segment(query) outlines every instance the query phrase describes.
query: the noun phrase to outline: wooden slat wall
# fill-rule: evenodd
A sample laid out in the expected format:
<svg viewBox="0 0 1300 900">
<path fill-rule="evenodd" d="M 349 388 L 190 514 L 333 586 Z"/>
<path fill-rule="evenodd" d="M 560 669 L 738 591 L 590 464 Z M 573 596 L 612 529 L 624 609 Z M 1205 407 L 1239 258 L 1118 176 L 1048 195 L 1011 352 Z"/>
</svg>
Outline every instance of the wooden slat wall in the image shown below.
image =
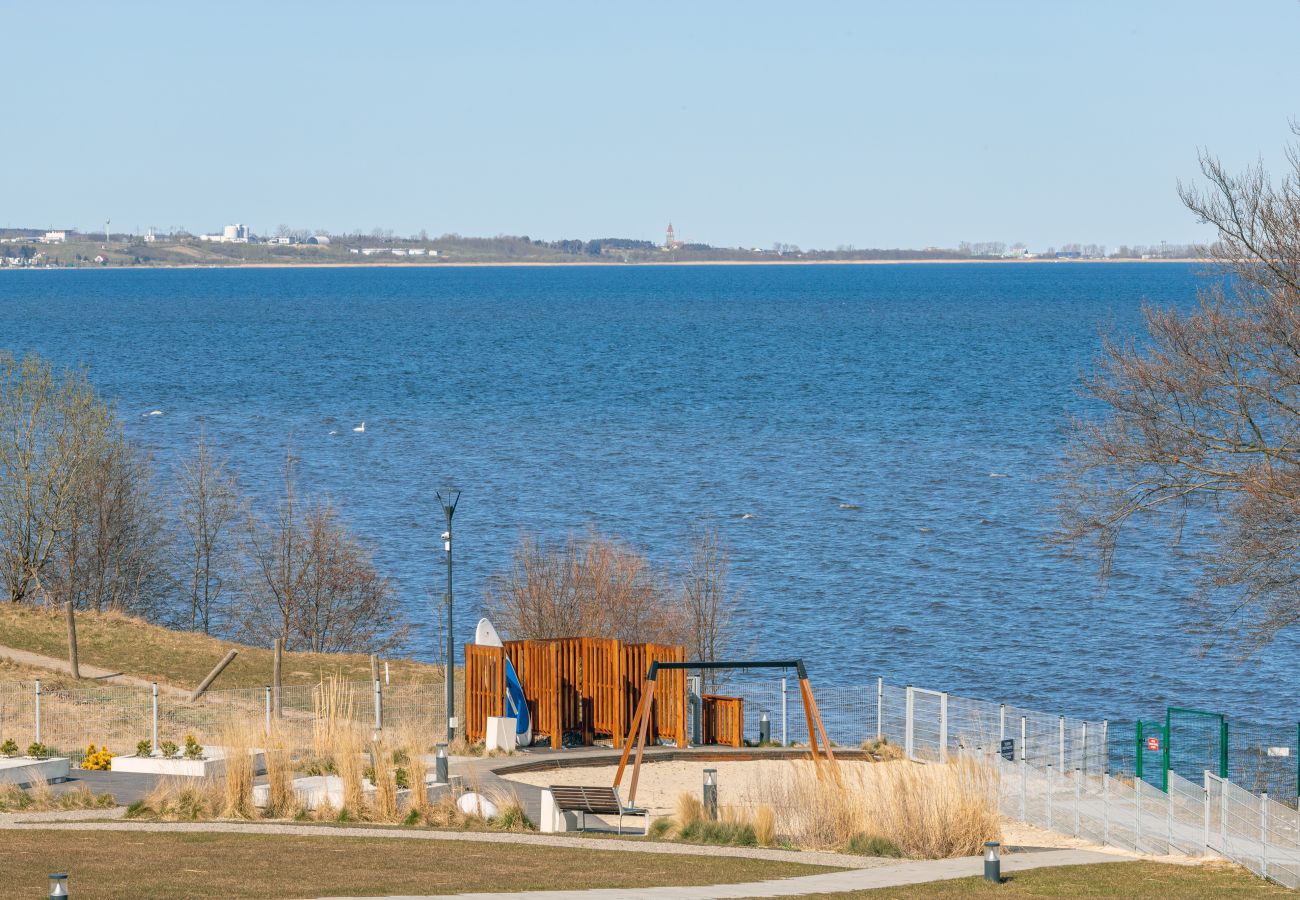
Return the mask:
<svg viewBox="0 0 1300 900">
<path fill-rule="evenodd" d="M 467 644 L 465 648 L 465 686 L 466 736 L 471 743 L 485 740 L 487 716 L 503 716 L 505 704 L 505 652 L 503 648 Z"/>
<path fill-rule="evenodd" d="M 620 642 L 614 639 L 582 638 L 582 690 L 584 705 L 585 740 L 590 743 L 595 735 L 611 736 L 614 747 L 621 747 L 622 738 L 626 730 L 626 722 L 621 718 L 620 689 Z"/>
<path fill-rule="evenodd" d="M 737 747 L 743 746 L 743 698 L 705 694 L 701 697 L 703 708 L 703 739 L 705 744 L 716 744 Z"/>
<path fill-rule="evenodd" d="M 610 736 L 615 747 L 621 747 L 640 698 L 650 661 L 684 661 L 684 647 L 652 644 L 623 644 L 615 639 L 569 638 L 539 641 L 507 641 L 503 649 L 466 645 L 466 735 L 472 742 L 485 739 L 487 715 L 504 715 L 504 659 L 509 658 L 521 680 L 533 723 L 534 734 L 552 738 L 552 746 L 560 747 L 566 732 L 581 732 L 584 743 L 592 743 L 595 734 Z M 685 748 L 687 735 L 686 671 L 666 671 L 659 673 L 650 731 L 652 741 L 667 737 Z"/>
</svg>

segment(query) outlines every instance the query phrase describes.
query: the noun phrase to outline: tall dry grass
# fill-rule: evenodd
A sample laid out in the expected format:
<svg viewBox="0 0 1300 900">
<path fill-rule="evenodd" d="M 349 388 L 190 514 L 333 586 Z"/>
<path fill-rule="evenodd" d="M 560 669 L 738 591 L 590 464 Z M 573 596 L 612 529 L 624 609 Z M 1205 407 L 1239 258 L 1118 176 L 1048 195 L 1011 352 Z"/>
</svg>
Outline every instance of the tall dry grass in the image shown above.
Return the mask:
<svg viewBox="0 0 1300 900">
<path fill-rule="evenodd" d="M 222 782 L 223 790 L 221 815 L 228 818 L 251 819 L 260 815 L 253 801 L 254 769 L 253 750 L 259 742 L 255 736 L 252 728 L 245 722 L 232 722 L 224 730 L 221 738 L 225 754 Z"/>
<path fill-rule="evenodd" d="M 797 846 L 812 849 L 844 849 L 867 838 L 883 838 L 911 858 L 944 858 L 979 854 L 985 841 L 1001 839 L 995 770 L 983 762 L 964 757 L 941 764 L 922 765 L 908 762 L 861 764 L 840 764 L 838 777 L 819 780 L 810 762 L 791 762 L 781 776 L 768 773 L 749 790 L 749 800 L 770 806 L 775 812 L 776 832 Z"/>
<path fill-rule="evenodd" d="M 370 754 L 372 759 L 373 783 L 375 787 L 372 804 L 366 817 L 375 821 L 388 822 L 397 822 L 399 817 L 395 766 L 393 760 L 393 752 L 382 738 L 370 744 Z"/>
<path fill-rule="evenodd" d="M 265 765 L 267 778 L 268 794 L 267 804 L 264 813 L 267 817 L 294 818 L 301 812 L 301 805 L 293 789 L 294 768 L 292 756 L 286 737 L 281 729 L 275 727 L 265 743 Z"/>
</svg>

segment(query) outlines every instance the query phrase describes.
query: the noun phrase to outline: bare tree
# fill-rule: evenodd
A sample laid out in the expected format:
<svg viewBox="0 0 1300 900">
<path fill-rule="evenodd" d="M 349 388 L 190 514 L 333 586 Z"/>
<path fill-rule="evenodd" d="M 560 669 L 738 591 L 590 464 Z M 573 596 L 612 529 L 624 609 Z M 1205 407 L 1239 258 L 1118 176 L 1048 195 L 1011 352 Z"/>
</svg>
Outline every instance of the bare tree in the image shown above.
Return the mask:
<svg viewBox="0 0 1300 900">
<path fill-rule="evenodd" d="M 171 583 L 166 571 L 164 518 L 151 485 L 152 470 L 148 457 L 128 444 L 120 434 L 115 434 L 101 456 L 91 463 L 70 507 L 64 528 L 60 532 L 42 584 L 51 600 L 57 603 L 70 601 L 79 609 L 126 612 L 156 619 L 163 610 Z"/>
<path fill-rule="evenodd" d="M 189 610 L 189 628 L 211 634 L 215 615 L 220 616 L 222 602 L 228 588 L 237 581 L 239 527 L 247 518 L 246 505 L 240 493 L 237 477 L 228 469 L 226 460 L 214 453 L 208 443 L 205 430 L 201 429 L 192 454 L 177 466 L 177 517 L 180 527 L 181 568 L 184 572 Z"/>
<path fill-rule="evenodd" d="M 1098 418 L 1074 422 L 1063 468 L 1062 539 L 1072 545 L 1087 544 L 1100 551 L 1104 572 L 1127 525 L 1163 521 L 1178 535 L 1186 521 L 1211 525 L 1204 533 L 1213 546 L 1204 559 L 1209 622 L 1244 639 L 1247 648 L 1263 645 L 1300 621 L 1300 147 L 1288 150 L 1288 172 L 1276 184 L 1260 164 L 1234 176 L 1215 158 L 1202 154 L 1200 167 L 1209 186 L 1179 186 L 1184 205 L 1218 231 L 1218 243 L 1205 251 L 1228 277 L 1203 289 L 1197 309 L 1188 313 L 1152 308 L 1145 310 L 1146 341 L 1109 340 L 1087 387 L 1105 410 Z"/>
<path fill-rule="evenodd" d="M 730 561 L 729 551 L 715 528 L 706 526 L 692 534 L 692 548 L 681 579 L 681 604 L 685 615 L 687 655 L 691 660 L 714 661 L 723 658 L 732 650 L 737 635 L 740 597 L 729 585 Z M 702 670 L 702 682 L 705 692 L 715 690 L 721 682 L 719 671 Z"/>
<path fill-rule="evenodd" d="M 41 590 L 41 579 L 69 526 L 69 521 L 96 464 L 104 458 L 111 440 L 113 414 L 96 394 L 83 372 L 67 371 L 58 376 L 47 362 L 32 354 L 19 360 L 7 351 L 0 351 L 0 577 L 11 602 L 22 602 Z"/>
<path fill-rule="evenodd" d="M 610 637 L 630 642 L 681 642 L 686 630 L 681 608 L 644 556 L 612 538 L 591 534 L 580 539 L 572 536 L 561 543 L 544 543 L 531 536 L 524 536 L 516 549 L 509 571 L 491 580 L 485 600 L 487 610 L 510 637 L 517 639 L 537 639 L 576 636 Z"/>
<path fill-rule="evenodd" d="M 248 554 L 252 572 L 241 601 L 240 622 L 245 636 L 252 640 L 282 637 L 286 649 L 319 652 L 363 651 L 382 652 L 400 644 L 406 632 L 391 583 L 376 572 L 369 552 L 349 533 L 330 504 L 299 504 L 293 473 L 293 458 L 286 454 L 285 492 L 274 519 L 249 522 Z"/>
</svg>

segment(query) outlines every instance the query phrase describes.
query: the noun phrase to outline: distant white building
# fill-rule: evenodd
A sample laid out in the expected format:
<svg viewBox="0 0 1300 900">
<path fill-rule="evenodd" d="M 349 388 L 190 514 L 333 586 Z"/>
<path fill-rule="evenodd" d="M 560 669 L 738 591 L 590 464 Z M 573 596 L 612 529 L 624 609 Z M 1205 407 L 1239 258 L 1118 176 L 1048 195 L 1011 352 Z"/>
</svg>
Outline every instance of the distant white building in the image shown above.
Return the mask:
<svg viewBox="0 0 1300 900">
<path fill-rule="evenodd" d="M 328 235 L 318 234 L 308 239 L 308 243 L 313 243 L 319 245 L 329 245 L 331 242 Z"/>
<path fill-rule="evenodd" d="M 65 243 L 67 239 L 67 230 L 59 230 L 57 231 L 47 231 L 40 240 L 44 243 Z"/>
<path fill-rule="evenodd" d="M 391 254 L 397 256 L 404 256 L 408 255 L 408 250 L 404 248 L 391 248 Z"/>
<path fill-rule="evenodd" d="M 243 224 L 225 225 L 221 234 L 206 234 L 200 235 L 200 240 L 223 243 L 248 243 L 250 239 L 249 228 Z"/>
<path fill-rule="evenodd" d="M 385 251 L 381 248 L 363 248 L 360 252 L 364 255 L 369 256 L 376 255 Z"/>
<path fill-rule="evenodd" d="M 412 248 L 408 251 L 410 256 L 423 256 L 427 254 L 427 250 L 423 248 Z"/>
<path fill-rule="evenodd" d="M 153 227 L 149 227 L 143 239 L 147 243 L 152 243 L 156 242 L 157 238 Z"/>
</svg>

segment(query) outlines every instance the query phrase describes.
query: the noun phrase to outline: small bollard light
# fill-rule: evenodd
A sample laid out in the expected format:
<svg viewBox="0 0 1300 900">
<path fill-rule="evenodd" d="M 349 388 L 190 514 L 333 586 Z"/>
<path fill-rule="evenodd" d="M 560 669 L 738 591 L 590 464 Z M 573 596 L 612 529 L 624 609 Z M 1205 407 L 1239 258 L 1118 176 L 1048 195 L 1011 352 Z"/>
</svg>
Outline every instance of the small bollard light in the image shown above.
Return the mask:
<svg viewBox="0 0 1300 900">
<path fill-rule="evenodd" d="M 435 760 L 435 765 L 436 781 L 444 784 L 449 782 L 448 767 L 447 743 L 439 743 L 437 746 L 437 752 Z"/>
<path fill-rule="evenodd" d="M 67 874 L 63 873 L 53 873 L 48 875 L 50 892 L 49 895 L 50 900 L 66 900 L 69 896 L 67 888 Z"/>
<path fill-rule="evenodd" d="M 703 786 L 703 802 L 707 816 L 712 820 L 718 820 L 717 769 L 705 768 Z"/>
<path fill-rule="evenodd" d="M 770 743 L 771 733 L 771 725 L 769 716 L 767 712 L 763 711 L 760 716 L 759 725 L 759 736 L 760 744 L 765 744 Z"/>
<path fill-rule="evenodd" d="M 991 841 L 984 844 L 984 880 L 996 883 L 1001 883 L 1000 866 L 1000 842 Z"/>
</svg>

